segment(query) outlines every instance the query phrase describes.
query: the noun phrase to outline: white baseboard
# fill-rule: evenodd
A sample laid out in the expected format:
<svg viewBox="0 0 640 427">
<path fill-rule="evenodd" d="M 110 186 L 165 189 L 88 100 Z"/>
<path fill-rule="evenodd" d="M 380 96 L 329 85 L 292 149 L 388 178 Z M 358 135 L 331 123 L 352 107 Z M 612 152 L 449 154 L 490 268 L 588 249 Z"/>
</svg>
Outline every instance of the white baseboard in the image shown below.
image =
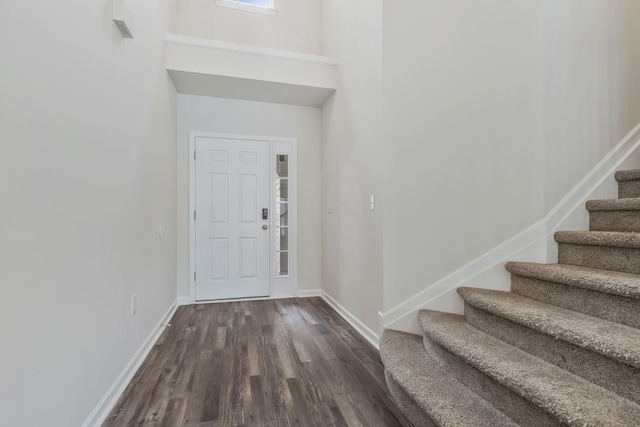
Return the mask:
<svg viewBox="0 0 640 427">
<path fill-rule="evenodd" d="M 178 297 L 177 300 L 177 304 L 178 306 L 187 305 L 191 304 L 191 300 L 189 296 L 185 296 L 187 297 Z"/>
<path fill-rule="evenodd" d="M 321 297 L 322 297 L 322 292 L 324 292 L 320 289 L 312 289 L 310 290 L 298 290 L 298 298 Z"/>
<path fill-rule="evenodd" d="M 378 350 L 379 348 L 379 344 L 380 340 L 379 336 L 345 308 L 341 305 L 325 291 L 321 291 L 321 297 L 359 333 Z"/>
<path fill-rule="evenodd" d="M 477 287 L 509 289 L 509 275 L 499 273 L 503 268 L 504 262 L 510 260 L 542 262 L 555 262 L 557 251 L 553 235 L 557 229 L 585 228 L 585 219 L 589 217 L 583 204 L 589 199 L 603 197 L 616 197 L 612 194 L 615 183 L 613 174 L 622 166 L 626 168 L 637 168 L 640 148 L 640 123 L 622 140 L 562 199 L 556 204 L 544 218 L 505 242 L 405 300 L 387 311 L 378 313 L 380 334 L 384 328 L 390 328 L 417 333 L 417 311 L 422 308 L 439 309 L 443 311 L 460 312 L 462 304 L 460 297 L 450 295 L 458 287 L 468 285 Z M 502 283 L 488 282 L 487 278 L 504 282 Z"/>
<path fill-rule="evenodd" d="M 179 305 L 175 301 L 170 307 L 130 361 L 85 421 L 83 422 L 82 427 L 98 427 L 103 423 L 133 377 L 155 344 Z"/>
<path fill-rule="evenodd" d="M 473 286 L 480 287 L 485 283 L 487 287 L 491 286 L 495 288 L 498 284 L 493 285 L 491 280 L 501 280 L 498 273 L 489 271 L 496 268 L 501 272 L 502 266 L 506 261 L 521 257 L 522 251 L 536 257 L 535 261 L 544 261 L 544 254 L 540 254 L 541 248 L 545 247 L 546 229 L 544 221 L 539 221 L 522 232 L 455 271 L 385 312 L 379 312 L 379 324 L 383 328 L 396 328 L 396 324 L 408 316 L 413 316 L 417 320 L 417 311 L 423 308 L 432 308 L 429 304 L 460 286 L 473 282 Z M 490 276 L 490 280 L 475 280 L 483 274 Z M 397 329 L 415 333 L 415 327 L 408 331 L 404 326 Z M 449 307 L 443 307 L 441 311 L 460 311 L 453 310 Z"/>
</svg>

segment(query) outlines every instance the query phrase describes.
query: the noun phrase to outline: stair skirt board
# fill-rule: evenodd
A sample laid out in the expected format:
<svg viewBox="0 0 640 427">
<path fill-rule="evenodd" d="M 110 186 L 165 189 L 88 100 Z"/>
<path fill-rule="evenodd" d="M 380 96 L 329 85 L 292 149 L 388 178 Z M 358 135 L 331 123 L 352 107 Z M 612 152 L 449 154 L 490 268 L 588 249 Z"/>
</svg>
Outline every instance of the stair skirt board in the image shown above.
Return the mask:
<svg viewBox="0 0 640 427">
<path fill-rule="evenodd" d="M 464 301 L 464 315 L 421 309 L 418 316 L 422 337 L 390 330 L 383 332 L 380 348 L 389 390 L 399 406 L 416 425 L 463 426 L 507 425 L 530 426 L 640 426 L 640 170 L 616 172 L 620 199 L 588 201 L 589 231 L 559 231 L 553 235 L 558 245 L 558 264 L 544 264 L 529 262 L 508 262 L 505 269 L 511 274 L 511 292 L 460 286 L 457 291 Z M 497 412 L 468 411 L 458 404 L 462 401 L 483 409 L 487 406 Z M 438 387 L 447 380 L 452 391 L 444 392 Z M 415 348 L 421 339 L 424 345 L 420 352 Z M 506 417 L 499 423 L 493 417 Z"/>
<path fill-rule="evenodd" d="M 615 192 L 617 183 L 619 198 L 640 198 L 640 181 L 634 171 L 616 171 L 623 167 L 637 167 L 637 159 L 640 155 L 640 122 L 561 200 L 557 203 L 545 217 L 497 247 L 471 261 L 457 270 L 392 308 L 378 314 L 381 334 L 383 328 L 397 329 L 414 333 L 420 333 L 420 328 L 414 318 L 418 310 L 423 308 L 444 307 L 449 311 L 462 313 L 462 306 L 457 302 L 451 302 L 456 287 L 466 285 L 494 288 L 508 289 L 508 279 L 500 273 L 506 260 L 525 259 L 532 261 L 549 262 L 555 258 L 556 246 L 552 236 L 556 230 L 581 224 L 586 217 L 584 207 L 585 201 L 590 211 L 593 203 L 602 203 L 602 199 L 586 202 L 589 198 L 608 197 Z M 614 199 L 614 203 L 626 203 L 629 210 L 634 212 L 633 205 L 640 206 L 640 201 L 618 201 Z M 593 219 L 598 225 L 608 220 Z M 629 231 L 627 230 L 601 230 L 605 231 Z M 612 215 L 627 215 L 616 213 Z M 605 210 L 606 206 L 598 209 Z"/>
</svg>

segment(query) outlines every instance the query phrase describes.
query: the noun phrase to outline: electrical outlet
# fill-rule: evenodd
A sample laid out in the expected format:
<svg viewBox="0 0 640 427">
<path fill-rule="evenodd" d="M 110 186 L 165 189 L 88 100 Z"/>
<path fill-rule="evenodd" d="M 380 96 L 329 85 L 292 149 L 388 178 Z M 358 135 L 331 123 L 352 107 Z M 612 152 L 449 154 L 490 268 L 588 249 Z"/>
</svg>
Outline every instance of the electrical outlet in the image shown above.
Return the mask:
<svg viewBox="0 0 640 427">
<path fill-rule="evenodd" d="M 132 316 L 136 315 L 137 311 L 137 295 L 135 294 L 133 294 L 131 298 L 131 316 Z"/>
</svg>

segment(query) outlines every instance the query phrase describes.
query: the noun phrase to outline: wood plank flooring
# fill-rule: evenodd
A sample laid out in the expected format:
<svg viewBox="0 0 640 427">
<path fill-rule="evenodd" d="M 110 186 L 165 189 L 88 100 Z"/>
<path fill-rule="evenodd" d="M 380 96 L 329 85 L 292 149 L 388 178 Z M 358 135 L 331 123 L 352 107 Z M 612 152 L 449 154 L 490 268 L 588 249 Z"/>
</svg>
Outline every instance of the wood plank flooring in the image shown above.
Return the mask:
<svg viewBox="0 0 640 427">
<path fill-rule="evenodd" d="M 320 298 L 309 298 L 194 305 L 179 307 L 167 329 L 163 333 L 102 426 L 196 426 L 200 427 L 255 426 L 410 426 L 409 422 L 398 411 L 388 393 L 378 351 L 363 338 Z"/>
</svg>

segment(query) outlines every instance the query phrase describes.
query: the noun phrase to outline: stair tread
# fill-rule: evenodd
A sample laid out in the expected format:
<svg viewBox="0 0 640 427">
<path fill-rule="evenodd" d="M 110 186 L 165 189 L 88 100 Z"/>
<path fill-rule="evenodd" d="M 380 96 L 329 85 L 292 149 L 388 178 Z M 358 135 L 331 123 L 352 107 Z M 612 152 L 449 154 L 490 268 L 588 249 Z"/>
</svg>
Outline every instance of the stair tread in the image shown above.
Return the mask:
<svg viewBox="0 0 640 427">
<path fill-rule="evenodd" d="M 640 298 L 640 276 L 634 274 L 563 264 L 544 264 L 528 262 L 508 262 L 505 267 L 510 273 L 526 277 L 558 283 L 625 297 L 636 298 Z"/>
<path fill-rule="evenodd" d="M 602 246 L 633 248 L 640 248 L 640 233 L 630 232 L 595 231 L 559 231 L 554 234 L 555 242 L 562 243 L 579 244 L 583 245 Z"/>
<path fill-rule="evenodd" d="M 640 210 L 640 198 L 624 198 L 622 199 L 610 199 L 590 200 L 586 202 L 586 209 L 589 211 L 631 211 Z"/>
<path fill-rule="evenodd" d="M 622 181 L 639 180 L 640 178 L 640 169 L 635 169 L 631 170 L 623 170 L 615 172 L 615 177 L 616 181 L 620 182 Z"/>
<path fill-rule="evenodd" d="M 596 425 L 619 426 L 640 425 L 640 406 L 616 394 L 574 375 L 487 334 L 469 325 L 461 315 L 424 310 L 420 310 L 419 318 L 423 331 L 437 343 L 459 357 L 499 383 L 509 388 L 569 425 Z"/>
<path fill-rule="evenodd" d="M 381 338 L 380 349 L 381 357 L 386 368 L 394 380 L 437 424 L 441 425 L 465 427 L 480 426 L 518 426 L 505 415 L 451 376 L 434 360 L 429 356 L 423 346 L 421 336 L 390 330 L 385 330 Z"/>
<path fill-rule="evenodd" d="M 473 288 L 461 287 L 458 292 L 468 304 L 534 330 L 564 341 L 574 344 L 626 364 L 640 368 L 640 330 L 627 326 L 542 302 L 508 292 Z"/>
</svg>

